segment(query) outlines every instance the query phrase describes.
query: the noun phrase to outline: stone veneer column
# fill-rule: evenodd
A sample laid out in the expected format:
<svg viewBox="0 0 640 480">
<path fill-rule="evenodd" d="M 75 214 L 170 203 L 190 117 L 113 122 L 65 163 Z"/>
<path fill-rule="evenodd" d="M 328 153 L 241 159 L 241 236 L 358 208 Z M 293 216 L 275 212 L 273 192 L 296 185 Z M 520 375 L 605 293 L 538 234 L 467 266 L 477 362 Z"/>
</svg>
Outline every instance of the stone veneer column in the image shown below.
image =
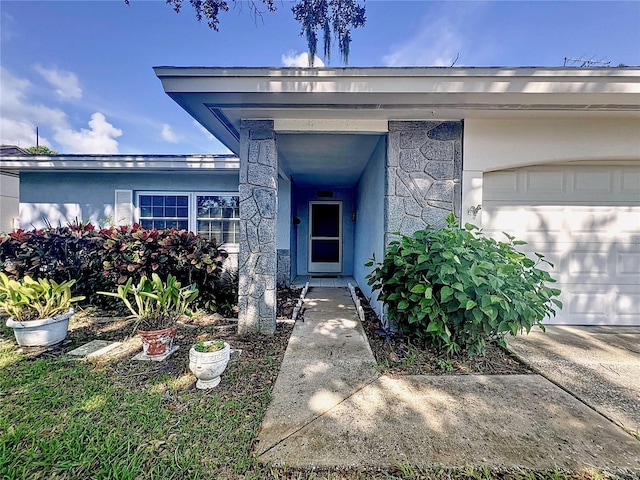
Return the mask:
<svg viewBox="0 0 640 480">
<path fill-rule="evenodd" d="M 390 121 L 389 126 L 385 204 L 385 245 L 396 238 L 396 232 L 406 235 L 411 235 L 428 224 L 440 229 L 446 224 L 445 219 L 451 211 L 459 218 L 461 213 L 462 134 L 463 126 L 462 121 Z"/>
<path fill-rule="evenodd" d="M 277 261 L 276 238 L 277 199 L 278 173 L 276 139 L 272 121 L 247 121 L 243 120 L 241 124 L 240 141 L 240 173 L 239 184 L 240 206 L 240 245 L 238 261 L 239 267 L 239 319 L 238 330 L 240 334 L 256 332 L 273 335 L 276 325 L 276 269 Z"/>
</svg>

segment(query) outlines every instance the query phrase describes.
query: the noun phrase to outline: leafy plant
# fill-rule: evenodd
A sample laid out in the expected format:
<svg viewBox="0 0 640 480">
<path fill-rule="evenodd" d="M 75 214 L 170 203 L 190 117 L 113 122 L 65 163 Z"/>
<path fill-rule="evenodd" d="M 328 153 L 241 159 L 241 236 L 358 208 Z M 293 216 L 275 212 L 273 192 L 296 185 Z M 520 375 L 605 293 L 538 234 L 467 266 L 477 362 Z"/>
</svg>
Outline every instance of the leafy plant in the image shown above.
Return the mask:
<svg viewBox="0 0 640 480">
<path fill-rule="evenodd" d="M 117 287 L 117 292 L 98 292 L 98 294 L 119 298 L 136 320 L 136 327 L 145 330 L 159 330 L 172 326 L 182 314 L 186 314 L 189 310 L 189 306 L 198 296 L 198 289 L 192 284 L 183 288 L 172 274 L 167 277 L 166 282 L 161 279 L 159 275 L 153 274 L 150 279 L 144 275 L 136 286 L 130 277 L 125 284 Z M 128 297 L 132 297 L 133 301 Z"/>
<path fill-rule="evenodd" d="M 218 312 L 222 315 L 228 317 L 237 316 L 238 295 L 239 277 L 238 270 L 234 269 L 225 269 L 216 277 L 214 285 L 215 289 L 210 297 L 209 303 L 203 302 L 203 307 L 209 310 L 213 310 Z"/>
<path fill-rule="evenodd" d="M 223 275 L 222 263 L 228 254 L 214 242 L 191 232 L 174 229 L 145 229 L 138 225 L 105 228 L 98 230 L 91 224 L 75 222 L 64 226 L 27 231 L 21 230 L 6 234 L 0 234 L 0 270 L 12 279 L 19 279 L 27 275 L 33 278 L 45 278 L 59 282 L 76 279 L 75 291 L 93 305 L 104 308 L 113 308 L 107 297 L 97 294 L 98 291 L 115 291 L 118 285 L 123 285 L 130 279 L 138 283 L 143 276 L 151 277 L 154 272 L 164 279 L 170 274 L 183 284 L 196 284 L 200 292 L 194 306 L 211 311 L 220 311 L 229 316 L 237 302 L 237 276 L 233 272 Z"/>
<path fill-rule="evenodd" d="M 438 358 L 435 359 L 435 360 L 438 367 L 442 372 L 447 373 L 453 371 L 453 365 L 451 361 L 452 360 L 446 359 L 445 360 Z"/>
<path fill-rule="evenodd" d="M 72 297 L 71 288 L 76 280 L 70 280 L 59 284 L 53 280 L 43 279 L 35 280 L 26 275 L 22 280 L 12 280 L 5 274 L 0 272 L 0 306 L 5 312 L 18 321 L 25 321 L 48 318 L 70 311 L 72 303 L 83 300 L 83 296 Z"/>
<path fill-rule="evenodd" d="M 516 246 L 526 244 L 507 235 L 508 242 L 500 242 L 482 235 L 476 226 L 467 223 L 464 228 L 458 226 L 452 213 L 447 219 L 447 227 L 437 231 L 430 227 L 397 241 L 391 242 L 382 262 L 377 264 L 374 259 L 366 265 L 375 268 L 367 277 L 369 285 L 380 292 L 378 298 L 388 306 L 389 321 L 396 323 L 404 332 L 418 336 L 431 346 L 453 352 L 466 349 L 470 355 L 484 353 L 487 340 L 495 340 L 503 346 L 505 334 L 515 335 L 522 330 L 529 332 L 534 325 L 544 330 L 543 319 L 555 314 L 555 307 L 562 308 L 561 302 L 555 298 L 561 291 L 546 284 L 556 282 L 548 273 L 539 267 L 545 264 L 552 266 L 541 254 L 536 253 L 536 262 L 517 250 Z"/>
<path fill-rule="evenodd" d="M 209 353 L 224 349 L 225 347 L 225 342 L 222 340 L 207 341 L 201 340 L 194 345 L 194 350 L 198 352 L 205 353 Z"/>
<path fill-rule="evenodd" d="M 319 32 L 323 35 L 325 56 L 328 62 L 330 58 L 332 36 L 337 40 L 340 53 L 344 64 L 348 63 L 351 38 L 351 30 L 362 26 L 366 23 L 365 6 L 360 4 L 355 0 L 296 0 L 292 8 L 295 20 L 301 24 L 301 34 L 306 37 L 309 53 L 309 66 L 313 66 L 313 58 L 316 54 Z M 229 10 L 230 5 L 235 5 L 242 2 L 235 0 L 188 0 L 194 9 L 197 20 L 206 19 L 208 26 L 218 32 L 220 14 Z M 268 12 L 275 12 L 277 8 L 274 0 L 250 0 L 246 4 L 254 16 L 262 16 L 263 8 Z M 165 0 L 179 13 L 185 0 Z M 123 0 L 127 5 L 132 0 Z"/>
<path fill-rule="evenodd" d="M 62 227 L 40 229 L 28 231 L 22 230 L 0 235 L 0 270 L 15 280 L 28 276 L 35 279 L 44 278 L 61 283 L 72 279 L 76 281 L 74 291 L 92 301 L 96 290 L 109 288 L 109 280 L 102 275 L 101 259 L 98 254 L 101 247 L 101 240 L 99 232 L 92 225 L 75 222 Z"/>
<path fill-rule="evenodd" d="M 158 230 L 154 229 L 145 229 L 138 225 L 105 229 L 100 232 L 104 237 L 104 243 L 98 253 L 102 260 L 103 275 L 114 285 L 124 284 L 130 277 L 136 282 L 143 276 L 151 277 L 154 273 L 163 278 L 173 274 L 182 284 L 197 284 L 200 293 L 196 302 L 197 306 L 212 311 L 218 311 L 219 281 L 224 271 L 222 265 L 227 253 L 214 242 L 188 231 L 173 229 Z"/>
</svg>

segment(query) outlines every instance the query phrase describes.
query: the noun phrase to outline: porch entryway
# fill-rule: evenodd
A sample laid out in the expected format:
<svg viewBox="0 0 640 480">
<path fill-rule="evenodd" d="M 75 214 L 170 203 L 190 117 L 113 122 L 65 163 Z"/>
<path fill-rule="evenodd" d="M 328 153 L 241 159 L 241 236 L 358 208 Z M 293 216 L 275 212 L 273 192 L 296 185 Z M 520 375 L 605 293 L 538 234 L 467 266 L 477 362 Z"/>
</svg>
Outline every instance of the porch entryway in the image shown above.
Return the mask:
<svg viewBox="0 0 640 480">
<path fill-rule="evenodd" d="M 310 201 L 309 206 L 309 235 L 308 272 L 319 273 L 339 273 L 343 272 L 342 259 L 342 201 Z"/>
<path fill-rule="evenodd" d="M 358 285 L 354 277 L 349 275 L 322 276 L 318 275 L 298 275 L 294 280 L 291 285 L 294 288 L 303 288 L 308 281 L 310 287 L 333 287 L 337 288 L 342 287 L 347 287 L 349 283 L 354 286 Z"/>
</svg>

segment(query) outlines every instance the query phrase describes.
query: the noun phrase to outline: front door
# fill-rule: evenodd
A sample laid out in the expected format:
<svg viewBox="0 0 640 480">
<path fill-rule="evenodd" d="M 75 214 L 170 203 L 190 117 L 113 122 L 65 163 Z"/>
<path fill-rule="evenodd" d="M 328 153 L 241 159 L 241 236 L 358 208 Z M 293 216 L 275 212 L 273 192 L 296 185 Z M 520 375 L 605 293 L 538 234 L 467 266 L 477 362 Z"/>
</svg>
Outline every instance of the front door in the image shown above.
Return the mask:
<svg viewBox="0 0 640 480">
<path fill-rule="evenodd" d="M 309 252 L 308 273 L 342 273 L 342 201 L 311 201 L 309 205 Z"/>
</svg>

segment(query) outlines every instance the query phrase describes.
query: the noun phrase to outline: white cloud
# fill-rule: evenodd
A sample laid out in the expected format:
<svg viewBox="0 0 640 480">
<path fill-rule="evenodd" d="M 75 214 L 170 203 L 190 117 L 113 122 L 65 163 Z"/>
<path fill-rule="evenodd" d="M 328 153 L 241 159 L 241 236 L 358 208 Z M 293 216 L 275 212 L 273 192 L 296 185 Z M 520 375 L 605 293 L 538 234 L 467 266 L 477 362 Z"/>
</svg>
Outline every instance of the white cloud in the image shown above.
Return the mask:
<svg viewBox="0 0 640 480">
<path fill-rule="evenodd" d="M 309 56 L 308 52 L 304 52 L 299 54 L 290 50 L 287 54 L 283 54 L 281 57 L 282 64 L 286 67 L 295 67 L 304 68 L 309 67 Z M 314 67 L 324 67 L 325 65 L 323 61 L 316 55 L 314 58 Z"/>
<path fill-rule="evenodd" d="M 82 97 L 82 90 L 79 85 L 78 77 L 73 72 L 51 68 L 46 68 L 38 64 L 33 67 L 48 83 L 56 89 L 56 93 L 63 99 L 78 99 Z"/>
<path fill-rule="evenodd" d="M 59 145 L 54 145 L 45 137 L 40 137 L 39 143 L 65 153 L 118 153 L 118 143 L 116 138 L 122 135 L 122 131 L 110 124 L 102 113 L 95 112 L 88 123 L 90 129 L 82 128 L 76 131 L 69 123 L 67 115 L 62 109 L 49 107 L 30 98 L 34 86 L 29 80 L 17 77 L 4 68 L 0 67 L 0 112 L 0 143 L 27 147 L 35 145 L 35 134 L 37 125 L 41 134 L 46 131 L 53 132 L 53 138 Z"/>
<path fill-rule="evenodd" d="M 46 106 L 29 100 L 28 95 L 33 86 L 28 80 L 17 77 L 4 68 L 0 67 L 0 89 L 2 93 L 0 97 L 0 143 L 27 147 L 35 145 L 36 126 L 45 127 L 66 126 L 66 115 L 62 110 Z M 49 146 L 50 144 L 46 138 L 40 137 L 40 143 Z"/>
<path fill-rule="evenodd" d="M 390 47 L 387 55 L 382 58 L 383 64 L 389 66 L 451 66 L 455 61 L 455 66 L 472 65 L 480 65 L 493 57 L 495 48 L 493 37 L 480 35 L 485 29 L 486 23 L 491 21 L 492 2 L 425 2 L 424 6 L 425 16 L 416 19 L 415 24 L 407 26 L 408 32 L 405 39 Z"/>
<path fill-rule="evenodd" d="M 99 112 L 95 112 L 88 123 L 89 129 L 82 128 L 78 131 L 68 128 L 57 128 L 54 135 L 54 139 L 62 146 L 65 153 L 94 154 L 114 154 L 118 153 L 118 142 L 116 138 L 122 135 L 122 130 L 116 128 L 106 120 L 105 116 Z"/>
<path fill-rule="evenodd" d="M 458 29 L 457 25 L 444 16 L 434 20 L 429 16 L 426 24 L 421 26 L 419 33 L 404 43 L 392 47 L 392 52 L 383 57 L 383 61 L 386 66 L 452 66 L 457 56 L 465 47 L 465 37 Z"/>
<path fill-rule="evenodd" d="M 175 133 L 172 129 L 170 125 L 166 124 L 162 124 L 161 136 L 164 141 L 171 143 L 178 143 L 182 140 L 182 136 Z"/>
</svg>

